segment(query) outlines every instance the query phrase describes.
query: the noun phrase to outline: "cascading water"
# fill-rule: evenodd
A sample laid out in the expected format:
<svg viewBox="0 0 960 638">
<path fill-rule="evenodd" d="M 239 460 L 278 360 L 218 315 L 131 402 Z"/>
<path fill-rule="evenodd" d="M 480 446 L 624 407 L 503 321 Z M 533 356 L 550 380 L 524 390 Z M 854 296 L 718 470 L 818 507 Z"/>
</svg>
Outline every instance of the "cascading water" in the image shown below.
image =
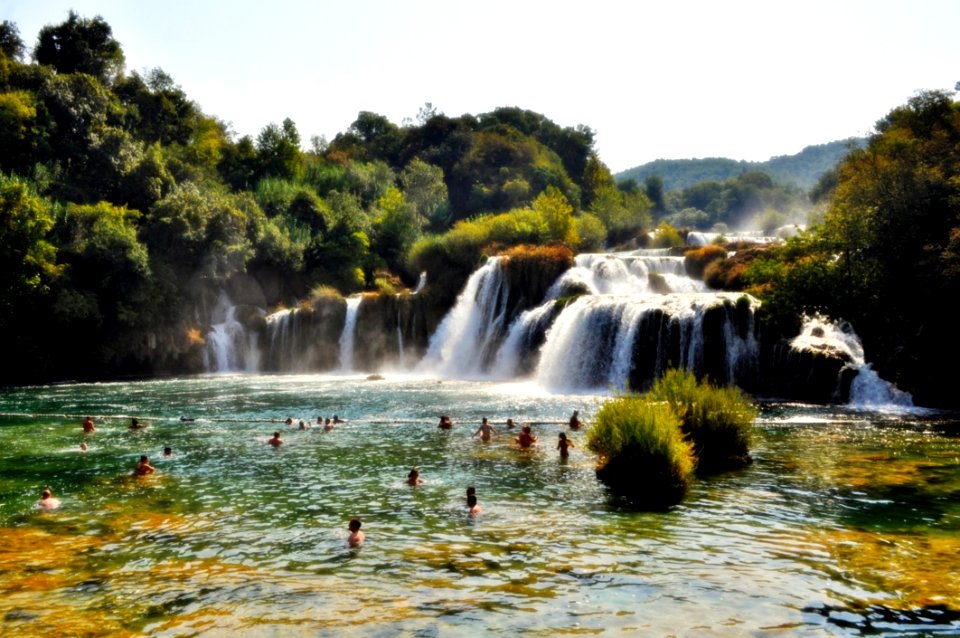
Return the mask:
<svg viewBox="0 0 960 638">
<path fill-rule="evenodd" d="M 817 315 L 805 317 L 800 334 L 791 341 L 791 347 L 797 350 L 806 350 L 838 356 L 848 361 L 848 365 L 858 371 L 851 385 L 849 403 L 853 406 L 872 407 L 913 407 L 912 395 L 902 391 L 880 377 L 866 361 L 861 341 L 850 324 L 842 321 L 834 322 Z"/>
<path fill-rule="evenodd" d="M 507 327 L 506 306 L 510 291 L 499 260 L 494 257 L 472 275 L 458 299 L 435 333 L 420 368 L 449 376 L 491 376 L 503 379 L 532 373 L 541 386 L 565 390 L 635 387 L 650 380 L 671 366 L 685 366 L 720 382 L 734 382 L 739 374 L 755 369 L 758 350 L 752 316 L 759 302 L 743 294 L 705 292 L 704 284 L 686 276 L 682 257 L 671 257 L 660 251 L 577 255 L 574 265 L 556 280 L 540 305 L 521 312 Z"/>
<path fill-rule="evenodd" d="M 509 290 L 499 257 L 492 257 L 480 268 L 472 274 L 454 306 L 442 321 L 430 340 L 427 353 L 418 366 L 421 370 L 430 370 L 446 376 L 473 376 L 484 373 L 484 363 L 491 354 L 491 348 L 503 333 L 506 316 L 506 302 Z"/>
<path fill-rule="evenodd" d="M 260 357 L 256 333 L 248 330 L 236 317 L 236 307 L 225 293 L 220 293 L 211 317 L 211 329 L 206 336 L 206 348 L 204 352 L 205 369 L 212 372 L 258 372 Z"/>
<path fill-rule="evenodd" d="M 354 346 L 356 335 L 356 326 L 358 310 L 363 298 L 361 295 L 349 297 L 346 301 L 346 316 L 343 330 L 339 341 L 340 351 L 340 371 L 347 373 L 353 371 Z"/>
<path fill-rule="evenodd" d="M 300 370 L 295 363 L 297 359 L 295 354 L 298 341 L 300 324 L 296 320 L 296 309 L 283 309 L 266 316 L 268 351 L 267 357 L 269 368 L 273 370 L 296 371 Z"/>
</svg>

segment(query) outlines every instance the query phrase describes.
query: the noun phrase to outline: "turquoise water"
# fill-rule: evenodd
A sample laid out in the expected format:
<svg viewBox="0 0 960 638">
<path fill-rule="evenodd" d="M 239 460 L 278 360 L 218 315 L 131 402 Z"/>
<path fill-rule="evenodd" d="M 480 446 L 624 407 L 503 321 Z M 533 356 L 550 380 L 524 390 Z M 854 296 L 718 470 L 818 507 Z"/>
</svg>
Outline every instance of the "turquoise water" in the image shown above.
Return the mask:
<svg viewBox="0 0 960 638">
<path fill-rule="evenodd" d="M 960 434 L 954 422 L 935 415 L 887 414 L 775 404 L 765 405 L 755 427 L 754 463 L 745 470 L 697 481 L 684 503 L 666 513 L 631 512 L 610 501 L 593 474 L 595 459 L 585 448 L 585 431 L 570 434 L 575 446 L 568 461 L 560 460 L 555 443 L 574 408 L 589 422 L 603 396 L 549 394 L 529 385 L 392 376 L 381 382 L 346 376 L 237 376 L 14 388 L 0 393 L 0 609 L 6 630 L 22 635 L 281 636 L 532 635 L 583 634 L 679 636 L 959 635 L 960 625 Z M 504 421 L 530 422 L 541 443 L 529 452 L 517 449 Z M 367 541 L 359 550 L 346 547 L 347 523 L 354 516 L 362 518 Z M 44 485 L 64 502 L 59 511 L 41 512 L 34 505 Z M 488 444 L 472 436 L 484 415 L 502 432 Z M 129 476 L 141 453 L 149 455 L 158 472 L 146 478 Z M 476 486 L 483 512 L 472 519 L 464 509 L 467 485 Z M 317 415 L 347 418 L 330 433 L 315 425 Z M 426 483 L 414 489 L 404 479 L 415 464 Z M 85 437 L 79 424 L 89 413 L 98 431 Z M 435 428 L 440 413 L 454 418 L 451 432 Z M 276 429 L 286 441 L 278 450 L 265 443 Z M 306 431 L 284 425 L 287 416 L 312 424 Z M 141 431 L 127 428 L 132 416 L 150 424 Z"/>
</svg>

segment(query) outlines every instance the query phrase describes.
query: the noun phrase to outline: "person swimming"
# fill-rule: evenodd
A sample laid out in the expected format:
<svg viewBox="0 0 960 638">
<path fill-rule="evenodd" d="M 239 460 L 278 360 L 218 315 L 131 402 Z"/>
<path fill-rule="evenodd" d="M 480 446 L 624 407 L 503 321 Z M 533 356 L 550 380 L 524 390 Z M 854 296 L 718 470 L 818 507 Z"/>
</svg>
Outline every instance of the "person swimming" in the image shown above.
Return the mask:
<svg viewBox="0 0 960 638">
<path fill-rule="evenodd" d="M 141 455 L 140 459 L 133 472 L 134 476 L 144 476 L 155 472 L 155 468 L 149 463 L 149 459 L 147 455 Z"/>
<path fill-rule="evenodd" d="M 451 420 L 449 416 L 443 415 L 440 419 L 438 426 L 439 429 L 451 429 L 453 425 Z"/>
<path fill-rule="evenodd" d="M 362 545 L 365 539 L 365 534 L 361 529 L 362 523 L 357 517 L 350 520 L 348 527 L 350 533 L 348 537 L 347 542 L 350 547 L 358 547 Z"/>
<path fill-rule="evenodd" d="M 93 433 L 96 429 L 96 428 L 91 416 L 87 416 L 82 424 L 82 428 L 84 433 Z"/>
<path fill-rule="evenodd" d="M 475 516 L 479 514 L 482 510 L 481 506 L 479 506 L 476 494 L 471 494 L 467 496 L 467 500 L 468 514 L 471 516 Z"/>
<path fill-rule="evenodd" d="M 53 497 L 52 492 L 50 488 L 45 488 L 42 492 L 41 499 L 37 502 L 37 506 L 42 509 L 47 511 L 51 511 L 60 507 L 61 503 L 60 499 Z"/>
<path fill-rule="evenodd" d="M 579 414 L 579 410 L 574 410 L 569 420 L 569 427 L 572 429 L 577 429 L 581 426 L 581 422 L 578 416 Z"/>
<path fill-rule="evenodd" d="M 535 444 L 539 438 L 532 434 L 531 427 L 527 425 L 522 426 L 520 435 L 515 440 L 521 448 L 528 448 Z"/>
<path fill-rule="evenodd" d="M 483 416 L 481 425 L 474 434 L 475 437 L 478 433 L 481 437 L 481 441 L 485 442 L 489 442 L 491 438 L 491 433 L 495 434 L 499 436 L 499 432 L 494 427 L 488 423 L 488 418 Z"/>
<path fill-rule="evenodd" d="M 419 471 L 418 467 L 413 467 L 408 474 L 407 481 L 408 485 L 417 486 L 423 483 L 423 479 L 420 478 Z"/>
<path fill-rule="evenodd" d="M 568 439 L 565 433 L 561 432 L 558 435 L 558 440 L 557 449 L 559 450 L 561 458 L 567 458 L 569 455 L 569 448 L 575 447 L 574 446 L 573 442 Z"/>
<path fill-rule="evenodd" d="M 279 431 L 275 431 L 272 438 L 268 439 L 267 443 L 275 447 L 282 445 L 284 443 L 282 439 Z"/>
</svg>

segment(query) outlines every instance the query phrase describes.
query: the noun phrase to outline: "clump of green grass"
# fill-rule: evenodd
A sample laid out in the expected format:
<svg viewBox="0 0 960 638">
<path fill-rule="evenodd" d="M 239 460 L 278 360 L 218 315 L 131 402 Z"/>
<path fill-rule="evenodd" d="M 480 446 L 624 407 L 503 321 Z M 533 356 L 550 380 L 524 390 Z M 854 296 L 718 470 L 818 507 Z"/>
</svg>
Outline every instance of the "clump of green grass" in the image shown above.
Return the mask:
<svg viewBox="0 0 960 638">
<path fill-rule="evenodd" d="M 749 453 L 751 427 L 757 415 L 756 409 L 737 387 L 717 387 L 705 382 L 698 382 L 694 374 L 687 371 L 675 369 L 667 372 L 654 384 L 648 395 L 651 400 L 667 402 L 680 419 L 682 431 L 692 444 L 697 460 L 697 471 L 702 475 L 744 466 L 752 462 Z"/>
<path fill-rule="evenodd" d="M 678 417 L 668 404 L 655 402 L 636 396 L 622 396 L 605 402 L 595 416 L 593 428 L 588 432 L 587 447 L 600 456 L 600 464 L 596 472 L 598 479 L 605 483 L 614 495 L 624 498 L 633 505 L 653 509 L 662 509 L 678 503 L 686 493 L 692 480 L 695 464 L 691 444 L 683 438 Z"/>
</svg>

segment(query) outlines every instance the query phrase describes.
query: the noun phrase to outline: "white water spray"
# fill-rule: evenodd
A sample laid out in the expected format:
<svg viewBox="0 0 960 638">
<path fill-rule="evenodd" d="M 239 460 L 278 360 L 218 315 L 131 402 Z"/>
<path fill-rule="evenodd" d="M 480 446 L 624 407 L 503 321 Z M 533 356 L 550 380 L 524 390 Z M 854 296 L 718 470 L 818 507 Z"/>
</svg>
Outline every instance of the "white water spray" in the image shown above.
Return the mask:
<svg viewBox="0 0 960 638">
<path fill-rule="evenodd" d="M 340 371 L 348 373 L 353 371 L 353 366 L 354 346 L 356 335 L 356 325 L 358 309 L 362 300 L 362 295 L 358 295 L 347 298 L 346 303 L 346 314 L 344 326 L 339 342 L 340 364 Z"/>
<path fill-rule="evenodd" d="M 248 332 L 245 326 L 236 319 L 236 307 L 225 293 L 221 293 L 214 308 L 211 318 L 211 329 L 206 336 L 206 348 L 204 352 L 205 369 L 212 372 L 257 372 L 259 368 L 259 352 L 256 332 Z"/>
<path fill-rule="evenodd" d="M 913 407 L 912 395 L 902 391 L 880 377 L 865 360 L 864 352 L 861 341 L 850 324 L 846 322 L 834 322 L 817 315 L 805 317 L 800 334 L 791 341 L 791 347 L 798 350 L 807 350 L 841 357 L 849 361 L 849 365 L 859 372 L 851 384 L 849 404 L 855 407 Z"/>
</svg>

